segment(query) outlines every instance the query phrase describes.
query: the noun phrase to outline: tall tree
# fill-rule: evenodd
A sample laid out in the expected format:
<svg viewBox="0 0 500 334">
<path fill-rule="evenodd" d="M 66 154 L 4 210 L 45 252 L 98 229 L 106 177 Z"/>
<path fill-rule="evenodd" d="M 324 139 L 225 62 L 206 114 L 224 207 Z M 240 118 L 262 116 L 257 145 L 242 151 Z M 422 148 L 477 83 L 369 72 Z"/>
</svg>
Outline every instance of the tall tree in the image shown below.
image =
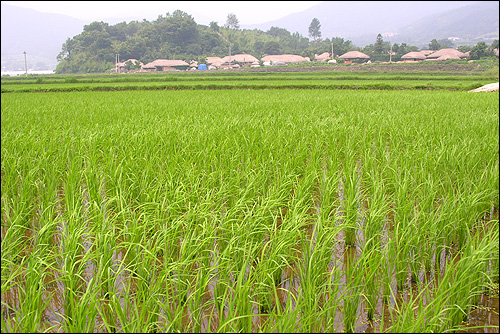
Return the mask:
<svg viewBox="0 0 500 334">
<path fill-rule="evenodd" d="M 57 59 L 59 61 L 60 61 L 65 58 L 70 56 L 72 52 L 73 52 L 76 45 L 75 39 L 67 38 L 66 42 L 62 44 L 62 51 L 58 54 Z"/>
<path fill-rule="evenodd" d="M 218 23 L 215 21 L 211 21 L 209 25 L 212 30 L 218 32 L 219 32 L 220 29 Z"/>
<path fill-rule="evenodd" d="M 231 14 L 228 14 L 225 26 L 226 28 L 235 29 L 239 29 L 239 21 L 234 13 L 229 13 Z"/>
<path fill-rule="evenodd" d="M 441 44 L 435 39 L 433 39 L 429 44 L 429 49 L 432 50 L 439 50 L 441 48 Z"/>
<path fill-rule="evenodd" d="M 313 18 L 309 26 L 309 36 L 315 40 L 321 38 L 321 30 L 320 32 L 321 26 L 320 22 L 317 18 Z"/>
<path fill-rule="evenodd" d="M 337 56 L 343 55 L 345 53 L 353 50 L 353 46 L 351 41 L 349 40 L 344 41 L 344 38 L 339 37 L 335 37 L 330 41 L 333 43 L 334 49 L 334 54 Z"/>
<path fill-rule="evenodd" d="M 442 39 L 438 40 L 438 44 L 439 43 L 441 47 L 439 48 L 455 48 L 454 43 L 452 40 L 448 39 Z"/>
<path fill-rule="evenodd" d="M 283 28 L 275 27 L 277 26 L 273 26 L 267 31 L 267 35 L 268 34 L 275 37 L 287 38 L 291 37 L 291 35 L 289 31 Z"/>
<path fill-rule="evenodd" d="M 459 46 L 458 45 L 457 50 L 464 53 L 471 51 L 472 47 L 473 46 L 465 45 L 461 45 L 463 46 Z"/>
<path fill-rule="evenodd" d="M 269 55 L 276 55 L 281 53 L 282 51 L 280 43 L 279 43 L 276 41 L 268 41 L 264 43 L 264 53 L 265 53 Z"/>
<path fill-rule="evenodd" d="M 484 57 L 492 56 L 493 55 L 493 51 L 489 49 L 488 48 L 487 44 L 484 42 L 479 42 L 471 49 L 470 54 L 470 59 L 473 60 L 478 60 Z"/>
<path fill-rule="evenodd" d="M 378 54 L 382 54 L 384 50 L 384 43 L 382 35 L 379 33 L 377 36 L 376 43 L 375 41 L 374 48 L 374 52 Z"/>
</svg>

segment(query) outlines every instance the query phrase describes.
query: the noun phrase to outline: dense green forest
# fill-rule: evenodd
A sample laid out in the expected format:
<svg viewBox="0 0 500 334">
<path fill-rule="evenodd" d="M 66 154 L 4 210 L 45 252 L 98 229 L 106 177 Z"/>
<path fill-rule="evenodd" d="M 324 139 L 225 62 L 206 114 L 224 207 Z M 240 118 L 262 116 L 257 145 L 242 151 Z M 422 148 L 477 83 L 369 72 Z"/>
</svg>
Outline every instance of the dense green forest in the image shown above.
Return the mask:
<svg viewBox="0 0 500 334">
<path fill-rule="evenodd" d="M 156 20 L 123 22 L 113 25 L 101 21 L 85 25 L 82 33 L 66 40 L 57 58 L 59 62 L 55 73 L 94 73 L 105 72 L 113 68 L 118 53 L 120 60 L 136 59 L 145 64 L 156 59 L 169 59 L 196 60 L 203 64 L 205 57 L 212 56 L 224 57 L 230 54 L 247 53 L 259 58 L 267 54 L 297 54 L 314 60 L 314 55 L 333 51 L 337 56 L 353 50 L 359 50 L 369 55 L 373 61 L 389 61 L 389 50 L 393 51 L 392 60 L 397 61 L 405 54 L 419 49 L 404 43 L 391 45 L 379 34 L 373 44 L 360 48 L 341 37 L 321 38 L 321 24 L 316 18 L 311 22 L 310 31 L 311 40 L 297 32 L 291 33 L 284 28 L 272 27 L 267 31 L 256 29 L 240 29 L 238 20 L 234 14 L 229 14 L 226 23 L 222 26 L 213 21 L 208 25 L 197 24 L 192 16 L 180 10 L 176 10 L 172 14 L 160 15 Z M 443 47 L 448 47 L 445 41 L 440 41 Z"/>
</svg>

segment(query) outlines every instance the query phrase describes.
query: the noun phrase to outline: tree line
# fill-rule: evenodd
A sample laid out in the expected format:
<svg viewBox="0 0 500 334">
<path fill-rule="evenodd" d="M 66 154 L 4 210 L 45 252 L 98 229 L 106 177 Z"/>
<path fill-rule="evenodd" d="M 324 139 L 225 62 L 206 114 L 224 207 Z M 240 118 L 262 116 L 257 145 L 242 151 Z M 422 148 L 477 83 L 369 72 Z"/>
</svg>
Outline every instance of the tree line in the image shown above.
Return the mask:
<svg viewBox="0 0 500 334">
<path fill-rule="evenodd" d="M 361 51 L 369 55 L 374 60 L 388 60 L 389 49 L 392 49 L 394 60 L 408 52 L 418 50 L 418 48 L 404 43 L 391 45 L 379 34 L 375 43 L 361 48 L 353 45 L 351 41 L 340 37 L 321 38 L 321 24 L 317 18 L 313 19 L 309 27 L 309 38 L 301 35 L 297 32 L 291 33 L 286 29 L 272 26 L 267 32 L 257 29 L 241 29 L 236 15 L 229 13 L 224 25 L 220 26 L 217 22 L 213 21 L 208 25 L 197 24 L 192 16 L 179 9 L 170 14 L 160 15 L 153 21 L 144 20 L 140 21 L 123 22 L 113 25 L 100 21 L 85 25 L 81 33 L 65 41 L 57 58 L 59 62 L 56 68 L 55 73 L 91 73 L 104 72 L 114 67 L 117 54 L 121 60 L 136 59 L 145 64 L 156 59 L 177 59 L 202 61 L 209 56 L 223 57 L 231 54 L 246 53 L 251 54 L 260 59 L 263 55 L 282 54 L 295 54 L 314 59 L 314 55 L 329 52 L 333 49 L 336 56 L 355 50 Z"/>
</svg>

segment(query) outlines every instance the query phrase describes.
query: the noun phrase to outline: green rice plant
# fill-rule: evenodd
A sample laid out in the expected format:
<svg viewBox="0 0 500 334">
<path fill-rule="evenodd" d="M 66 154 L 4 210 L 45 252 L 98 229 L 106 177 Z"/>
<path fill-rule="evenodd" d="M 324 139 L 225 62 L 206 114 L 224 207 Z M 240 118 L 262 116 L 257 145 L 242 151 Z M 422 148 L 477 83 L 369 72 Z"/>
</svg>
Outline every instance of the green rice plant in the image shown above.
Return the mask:
<svg viewBox="0 0 500 334">
<path fill-rule="evenodd" d="M 92 259 L 93 253 L 86 253 L 82 241 L 82 236 L 84 232 L 84 228 L 70 230 L 67 226 L 63 232 L 61 248 L 59 253 L 61 264 L 60 271 L 61 275 L 59 279 L 62 283 L 64 287 L 63 294 L 64 325 L 67 330 L 76 328 L 74 322 L 81 322 L 81 318 L 85 313 L 78 313 L 75 309 L 79 308 L 80 304 L 80 294 L 82 290 L 86 290 L 83 274 L 86 266 L 86 262 Z"/>
<path fill-rule="evenodd" d="M 140 283 L 144 282 L 149 283 L 147 289 L 144 288 L 145 284 L 139 284 L 140 288 L 135 291 L 134 297 L 134 301 L 131 306 L 130 316 L 130 320 L 127 320 L 123 314 L 122 317 L 121 324 L 131 323 L 135 325 L 132 331 L 151 332 L 157 332 L 159 329 L 159 319 L 162 290 L 159 280 L 155 280 L 149 277 L 143 277 L 139 276 L 138 279 Z M 117 314 L 120 309 L 116 303 L 116 296 L 114 293 L 111 297 L 115 299 L 115 306 L 111 308 Z"/>
<path fill-rule="evenodd" d="M 95 92 L 102 91 L 107 92 L 133 90 L 210 90 L 221 89 L 225 90 L 232 89 L 281 89 L 285 88 L 292 89 L 345 89 L 386 90 L 402 90 L 449 89 L 465 91 L 479 87 L 492 81 L 480 76 L 477 81 L 465 80 L 461 78 L 448 78 L 424 81 L 420 77 L 416 80 L 411 78 L 404 79 L 387 77 L 383 79 L 374 77 L 363 77 L 355 79 L 349 78 L 343 78 L 343 80 L 328 80 L 332 78 L 325 78 L 318 80 L 317 76 L 311 75 L 311 77 L 300 80 L 296 78 L 279 76 L 264 79 L 260 77 L 228 77 L 223 80 L 216 80 L 212 77 L 205 80 L 174 80 L 128 81 L 107 82 L 103 80 L 93 81 L 70 78 L 63 82 L 52 82 L 12 84 L 8 83 L 2 87 L 2 93 L 25 92 L 45 93 L 50 92 Z"/>
<path fill-rule="evenodd" d="M 408 261 L 411 283 L 410 281 L 410 285 L 419 282 L 419 276 L 424 264 L 424 260 L 421 258 L 426 255 L 421 250 L 420 244 L 422 239 L 418 233 L 418 225 L 420 221 L 420 212 L 417 210 L 415 210 L 409 227 L 413 236 L 415 236 L 408 247 Z"/>
<path fill-rule="evenodd" d="M 24 227 L 19 225 L 14 222 L 5 232 L 5 234 L 2 233 L 2 251 L 0 251 L 2 267 L 1 274 L 2 280 L 2 284 L 9 282 L 11 283 L 18 272 L 23 269 L 22 265 L 25 261 L 25 252 L 23 243 L 24 231 Z"/>
<path fill-rule="evenodd" d="M 184 313 L 186 309 L 186 305 L 177 305 L 175 290 L 176 286 L 175 276 L 171 278 L 171 273 L 175 271 L 176 264 L 171 264 L 170 266 L 166 266 L 160 274 L 161 276 L 167 278 L 163 280 L 164 286 L 164 293 L 159 295 L 163 297 L 163 301 L 159 305 L 165 319 L 165 323 L 163 327 L 163 331 L 171 331 L 178 330 L 180 331 L 183 327 L 183 321 Z M 162 329 L 159 325 L 159 330 Z"/>
<path fill-rule="evenodd" d="M 253 291 L 253 287 L 256 282 L 254 277 L 255 273 L 250 268 L 252 260 L 251 252 L 247 249 L 240 249 L 242 253 L 237 256 L 244 259 L 237 262 L 241 264 L 241 266 L 237 272 L 235 272 L 234 283 L 234 288 L 232 296 L 227 303 L 228 315 L 226 319 L 226 324 L 220 328 L 230 329 L 232 331 L 239 331 L 252 332 L 252 323 L 254 315 L 252 301 L 250 297 Z"/>
<path fill-rule="evenodd" d="M 199 332 L 202 330 L 203 314 L 205 307 L 204 303 L 205 295 L 208 291 L 211 277 L 210 271 L 211 269 L 208 263 L 199 267 L 196 272 L 195 285 L 192 289 L 191 293 L 193 297 L 189 300 L 190 302 L 189 307 L 191 311 L 191 318 L 193 322 L 193 332 Z"/>
<path fill-rule="evenodd" d="M 11 300 L 6 296 L 10 295 L 14 295 L 14 296 L 19 294 L 19 284 L 20 277 L 24 272 L 24 267 L 16 267 L 14 270 L 11 263 L 6 261 L 2 258 L 2 265 L 5 269 L 2 270 L 2 283 L 1 287 L 2 295 L 1 307 L 2 323 L 2 328 L 9 329 L 16 327 L 16 318 L 8 315 L 15 314 L 18 307 L 18 305 L 15 300 Z"/>
<path fill-rule="evenodd" d="M 383 260 L 381 256 L 381 252 L 376 250 L 372 250 L 370 251 L 363 251 L 362 256 L 362 266 L 364 270 L 365 274 L 364 285 L 364 292 L 362 292 L 364 299 L 366 303 L 367 312 L 367 316 L 368 320 L 373 321 L 375 311 L 380 295 L 380 289 L 383 287 L 379 280 L 382 278 L 382 274 L 381 269 Z"/>
<path fill-rule="evenodd" d="M 83 293 L 77 293 L 75 297 L 68 296 L 69 302 L 67 302 L 71 308 L 71 318 L 67 317 L 66 312 L 61 316 L 64 320 L 64 329 L 68 332 L 93 332 L 96 330 L 97 326 L 96 320 L 99 313 L 99 304 L 98 289 L 95 285 L 95 279 L 91 278 Z M 67 310 L 68 306 L 66 306 Z"/>
<path fill-rule="evenodd" d="M 375 171 L 368 173 L 369 180 L 367 191 L 369 195 L 365 197 L 368 205 L 366 219 L 363 228 L 364 243 L 362 253 L 363 263 L 362 267 L 366 270 L 365 285 L 365 298 L 367 306 L 367 315 L 369 320 L 373 320 L 374 313 L 379 297 L 379 291 L 382 286 L 380 279 L 384 278 L 382 270 L 384 260 L 382 250 L 382 231 L 384 227 L 384 220 L 388 210 L 387 203 L 383 189 L 383 181 L 382 176 Z"/>
<path fill-rule="evenodd" d="M 318 315 L 322 313 L 326 303 L 327 293 L 330 293 L 329 289 L 331 286 L 330 280 L 331 276 L 328 269 L 332 256 L 332 247 L 334 239 L 339 233 L 341 228 L 337 225 L 329 226 L 325 226 L 319 217 L 315 224 L 313 234 L 310 240 L 302 238 L 302 248 L 303 258 L 299 266 L 300 292 L 299 297 L 301 301 L 296 307 L 300 310 L 301 318 L 309 319 L 303 325 L 304 330 L 310 332 L 320 331 L 320 325 Z M 315 315 L 313 320 L 307 317 Z"/>
<path fill-rule="evenodd" d="M 390 252 L 390 257 L 395 259 L 394 268 L 397 285 L 398 292 L 402 292 L 406 283 L 408 276 L 409 271 L 408 261 L 409 251 L 408 246 L 409 248 L 411 238 L 413 234 L 409 234 L 400 224 L 396 223 L 394 229 L 394 235 L 390 242 L 391 242 Z"/>
<path fill-rule="evenodd" d="M 259 314 L 269 314 L 273 312 L 277 302 L 273 300 L 274 295 L 275 279 L 273 275 L 272 263 L 261 259 L 258 264 L 255 270 L 259 276 L 256 282 L 254 293 L 259 309 Z"/>
<path fill-rule="evenodd" d="M 99 277 L 102 297 L 105 299 L 109 299 L 109 294 L 114 290 L 114 286 L 113 259 L 114 247 L 113 245 L 115 238 L 109 233 L 104 233 L 97 234 L 95 241 L 96 253 L 95 263 L 96 267 L 96 276 Z"/>
<path fill-rule="evenodd" d="M 392 281 L 395 269 L 393 263 L 389 261 L 390 254 L 392 253 L 392 249 L 394 245 L 391 241 L 382 247 L 381 275 L 382 285 L 382 299 L 384 304 L 389 305 L 393 290 L 391 286 Z"/>
<path fill-rule="evenodd" d="M 42 330 L 42 326 L 43 310 L 47 307 L 50 302 L 50 298 L 43 298 L 44 292 L 43 288 L 44 284 L 44 279 L 47 274 L 45 267 L 46 262 L 41 258 L 35 255 L 25 259 L 26 268 L 25 270 L 23 282 L 18 284 L 19 292 L 19 299 L 22 300 L 17 311 L 15 309 L 15 317 L 10 325 L 12 330 L 20 332 L 37 332 Z"/>
<path fill-rule="evenodd" d="M 344 210 L 345 216 L 344 223 L 345 227 L 344 231 L 346 248 L 355 246 L 356 240 L 356 229 L 358 217 L 357 213 L 358 209 L 358 196 L 359 192 L 358 181 L 358 177 L 356 169 L 355 156 L 355 152 L 352 148 L 348 148 L 345 154 L 344 167 L 343 191 L 344 195 Z"/>
<path fill-rule="evenodd" d="M 343 294 L 343 308 L 344 332 L 349 333 L 353 333 L 355 330 L 355 326 L 358 315 L 358 310 L 362 296 L 363 278 L 361 265 L 362 265 L 361 261 L 357 260 L 354 252 L 346 251 L 344 257 L 345 288 Z"/>
<path fill-rule="evenodd" d="M 428 298 L 433 299 L 428 289 L 423 289 L 416 295 L 410 294 L 409 300 L 401 304 L 396 303 L 394 307 L 390 312 L 391 324 L 386 331 L 391 332 L 405 331 L 416 332 L 425 330 L 430 331 L 440 324 L 443 324 L 442 314 L 439 313 L 435 314 L 425 312 L 425 308 L 422 302 L 424 298 Z M 425 313 L 426 317 L 420 316 Z M 416 313 L 418 317 L 414 317 Z"/>
<path fill-rule="evenodd" d="M 32 228 L 31 223 L 36 211 L 36 183 L 33 171 L 26 171 L 27 167 L 23 166 L 21 161 L 21 166 L 14 165 L 13 170 L 9 173 L 17 177 L 6 176 L 10 181 L 2 182 L 2 212 L 7 221 L 2 220 L 2 226 L 5 228 L 14 228 L 19 229 L 19 233 L 25 234 L 24 231 L 30 231 Z M 26 241 L 23 234 L 22 240 Z M 4 155 L 2 151 L 2 162 Z"/>
<path fill-rule="evenodd" d="M 226 306 L 229 302 L 231 290 L 231 285 L 226 273 L 223 267 L 219 265 L 219 269 L 218 278 L 217 284 L 214 290 L 214 304 L 215 308 L 214 311 L 216 312 L 219 324 L 223 324 L 227 322 L 230 317 Z"/>
<path fill-rule="evenodd" d="M 321 330 L 327 332 L 339 332 L 339 324 L 335 321 L 341 308 L 342 298 L 342 288 L 343 284 L 341 281 L 342 272 L 339 266 L 334 266 L 332 270 L 329 271 L 326 283 L 318 288 L 324 299 L 317 315 L 318 319 L 312 320 L 321 322 L 316 326 Z M 314 314 L 310 315 L 314 317 Z"/>
<path fill-rule="evenodd" d="M 429 290 L 431 285 L 421 291 L 418 296 L 394 310 L 398 319 L 394 319 L 390 330 L 394 331 L 403 330 L 433 332 L 456 331 L 467 316 L 472 305 L 471 298 L 478 294 L 485 283 L 481 283 L 481 277 L 489 274 L 483 270 L 483 264 L 490 258 L 493 250 L 498 248 L 498 243 L 492 241 L 498 239 L 498 229 L 493 229 L 479 239 L 479 234 L 472 237 L 462 256 L 456 261 L 449 263 L 442 279 L 431 294 Z M 424 306 L 419 302 L 418 312 L 414 313 L 415 302 L 422 300 L 422 293 L 426 298 L 428 304 Z M 471 278 L 470 273 L 475 273 Z"/>
<path fill-rule="evenodd" d="M 141 261 L 138 264 L 129 279 L 134 281 L 133 290 L 133 301 L 129 302 L 129 310 L 130 318 L 126 324 L 133 324 L 129 327 L 131 331 L 157 331 L 159 327 L 159 323 L 160 305 L 165 294 L 164 280 L 160 278 L 169 273 L 168 269 L 160 269 L 160 262 L 157 257 L 157 249 L 156 240 L 153 235 L 153 238 L 143 240 L 139 245 L 141 246 L 137 254 Z M 126 269 L 127 265 L 126 261 L 117 261 L 113 268 L 116 276 L 122 280 L 130 272 Z M 124 292 L 118 295 L 118 289 L 117 288 L 110 294 L 116 301 L 117 297 L 129 299 Z M 122 315 L 120 321 L 123 327 L 123 321 L 127 321 L 126 316 Z M 131 287 L 129 283 L 125 288 L 130 291 Z M 116 308 L 114 308 L 116 314 L 118 315 Z"/>
<path fill-rule="evenodd" d="M 417 209 L 419 214 L 419 218 L 417 222 L 418 226 L 418 230 L 419 240 L 423 241 L 417 243 L 421 248 L 416 250 L 416 253 L 420 259 L 425 273 L 431 273 L 433 266 L 433 255 L 434 257 L 438 248 L 440 233 L 439 227 L 441 219 L 439 210 L 435 210 L 434 205 L 435 198 L 437 197 L 437 185 L 435 186 L 432 180 L 427 175 L 427 179 L 419 188 L 420 195 Z"/>
<path fill-rule="evenodd" d="M 338 197 L 337 192 L 339 180 L 339 176 L 337 170 L 337 164 L 334 158 L 330 156 L 322 173 L 320 184 L 320 203 L 319 214 L 322 222 L 326 222 L 333 221 L 332 217 L 335 217 L 336 213 L 336 207 L 338 204 Z"/>
</svg>

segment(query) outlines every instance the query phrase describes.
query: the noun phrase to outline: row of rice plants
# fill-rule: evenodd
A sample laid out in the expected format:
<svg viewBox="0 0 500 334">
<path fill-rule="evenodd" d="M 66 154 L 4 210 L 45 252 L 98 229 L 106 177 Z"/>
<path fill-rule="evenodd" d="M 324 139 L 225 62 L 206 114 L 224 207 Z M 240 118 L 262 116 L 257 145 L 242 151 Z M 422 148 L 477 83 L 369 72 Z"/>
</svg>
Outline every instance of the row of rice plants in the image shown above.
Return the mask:
<svg viewBox="0 0 500 334">
<path fill-rule="evenodd" d="M 88 91 L 133 90 L 179 90 L 194 89 L 198 90 L 229 89 L 283 89 L 287 88 L 306 89 L 352 89 L 399 90 L 431 89 L 440 90 L 446 89 L 464 91 L 471 90 L 492 82 L 489 78 L 479 77 L 475 80 L 465 78 L 446 80 L 433 78 L 426 80 L 412 78 L 400 79 L 377 79 L 367 78 L 363 80 L 358 78 L 354 79 L 332 78 L 305 78 L 299 79 L 291 78 L 273 78 L 257 76 L 259 77 L 225 78 L 209 78 L 197 80 L 166 80 L 105 82 L 57 83 L 34 83 L 30 84 L 2 85 L 2 93 L 21 92 L 57 92 Z"/>
<path fill-rule="evenodd" d="M 291 80 L 295 81 L 308 80 L 324 81 L 329 80 L 374 80 L 379 81 L 386 80 L 410 80 L 427 81 L 444 80 L 449 81 L 478 80 L 495 80 L 498 76 L 498 69 L 495 74 L 493 70 L 481 72 L 465 71 L 442 72 L 410 72 L 404 71 L 382 72 L 358 71 L 335 71 L 308 72 L 239 72 L 229 71 L 219 72 L 206 71 L 185 73 L 179 72 L 163 72 L 135 73 L 130 75 L 116 74 L 58 75 L 53 74 L 40 76 L 16 77 L 2 77 L 2 85 L 40 84 L 93 83 L 147 82 L 196 81 L 241 81 L 261 80 L 282 81 Z"/>
<path fill-rule="evenodd" d="M 457 329 L 478 302 L 477 295 L 488 292 L 490 281 L 498 281 L 498 94 L 483 95 L 455 92 L 284 90 L 274 91 L 222 90 L 212 91 L 73 92 L 65 93 L 2 94 L 2 331 L 63 331 L 67 332 L 208 331 L 362 331 L 369 327 L 376 331 L 444 331 Z"/>
</svg>

